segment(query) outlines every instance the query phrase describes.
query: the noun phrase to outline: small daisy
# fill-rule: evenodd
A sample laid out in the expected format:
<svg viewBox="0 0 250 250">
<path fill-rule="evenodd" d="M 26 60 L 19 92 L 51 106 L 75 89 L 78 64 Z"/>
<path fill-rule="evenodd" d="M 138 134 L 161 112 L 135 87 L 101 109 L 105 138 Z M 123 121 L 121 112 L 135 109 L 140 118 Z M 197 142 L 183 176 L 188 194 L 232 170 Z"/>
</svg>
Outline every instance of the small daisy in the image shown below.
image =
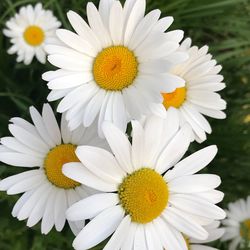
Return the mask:
<svg viewBox="0 0 250 250">
<path fill-rule="evenodd" d="M 64 163 L 79 161 L 75 153 L 75 148 L 79 145 L 92 145 L 105 146 L 103 141 L 97 135 L 97 128 L 92 127 L 87 129 L 82 127 L 73 132 L 68 131 L 66 120 L 62 117 L 60 130 L 51 107 L 45 103 L 43 107 L 42 115 L 33 107 L 30 108 L 30 112 L 34 125 L 21 118 L 12 118 L 9 129 L 13 137 L 5 137 L 1 138 L 0 153 L 0 161 L 13 166 L 30 168 L 30 170 L 21 173 L 7 178 L 0 181 L 0 190 L 5 191 L 10 195 L 24 193 L 13 208 L 12 215 L 20 220 L 28 219 L 27 226 L 32 227 L 42 219 L 41 229 L 42 233 L 46 234 L 51 230 L 54 224 L 57 231 L 62 231 L 66 220 L 65 210 L 70 206 L 77 201 L 93 193 L 93 190 L 84 186 L 79 183 L 64 176 L 62 172 L 62 167 Z M 82 222 L 78 223 L 69 222 L 71 228 L 75 235 L 84 224 Z"/>
<path fill-rule="evenodd" d="M 217 240 L 221 238 L 225 231 L 223 228 L 219 228 L 220 224 L 220 222 L 218 221 L 213 221 L 215 222 L 203 227 L 208 231 L 209 235 L 208 238 L 205 240 L 197 240 L 193 238 L 184 237 L 188 246 L 188 250 L 220 250 L 209 246 L 203 245 Z"/>
<path fill-rule="evenodd" d="M 98 116 L 99 124 L 99 132 L 102 136 L 101 125 L 104 120 L 112 122 L 124 132 L 128 122 L 132 119 L 139 119 L 141 115 L 149 113 L 153 110 L 162 114 L 162 99 L 161 92 L 172 92 L 178 87 L 184 87 L 183 79 L 167 72 L 172 66 L 187 59 L 187 53 L 178 51 L 179 43 L 183 36 L 183 31 L 179 30 L 165 32 L 173 22 L 173 17 L 160 18 L 160 10 L 153 10 L 145 16 L 146 0 L 125 0 L 124 8 L 119 1 L 111 0 L 100 0 L 99 11 L 92 2 L 87 4 L 87 12 L 88 24 L 75 12 L 69 11 L 67 15 L 72 26 L 76 33 L 63 29 L 58 29 L 56 33 L 64 46 L 47 45 L 46 49 L 49 54 L 48 61 L 60 70 L 46 72 L 43 76 L 44 80 L 48 81 L 48 86 L 51 91 L 48 97 L 49 102 L 62 98 L 57 110 L 59 112 L 66 112 L 66 118 L 69 122 L 69 126 L 72 130 L 82 124 L 87 128 Z"/>
<path fill-rule="evenodd" d="M 185 80 L 185 87 L 178 88 L 171 93 L 163 93 L 163 97 L 164 99 L 163 104 L 167 110 L 170 108 L 174 108 L 178 114 L 180 124 L 187 122 L 191 125 L 194 133 L 194 138 L 199 142 L 206 140 L 206 133 L 210 134 L 212 130 L 210 124 L 203 115 L 219 119 L 224 119 L 226 116 L 223 111 L 226 107 L 226 103 L 217 92 L 225 88 L 225 84 L 222 82 L 223 76 L 219 74 L 222 68 L 215 60 L 212 60 L 212 56 L 207 53 L 209 47 L 205 46 L 199 49 L 195 46 L 191 46 L 191 39 L 187 38 L 181 45 L 179 49 L 181 51 L 186 51 L 189 55 L 189 59 L 183 63 L 178 65 L 171 70 L 171 73 L 181 77 Z"/>
<path fill-rule="evenodd" d="M 88 249 L 96 245 L 112 235 L 104 250 L 137 250 L 148 249 L 160 250 L 164 248 L 168 250 L 187 250 L 187 246 L 182 234 L 204 240 L 208 237 L 208 233 L 202 226 L 225 217 L 225 212 L 214 204 L 222 199 L 223 193 L 214 189 L 222 182 L 217 175 L 207 174 L 194 174 L 206 166 L 215 157 L 217 150 L 216 146 L 209 146 L 180 161 L 187 149 L 190 143 L 191 130 L 188 125 L 182 127 L 179 131 L 177 126 L 172 123 L 165 127 L 164 120 L 155 116 L 147 120 L 144 128 L 136 121 L 132 121 L 133 129 L 132 146 L 126 135 L 112 124 L 108 122 L 103 123 L 103 132 L 108 142 L 113 154 L 97 147 L 79 146 L 75 152 L 81 163 L 73 163 L 65 164 L 62 173 L 76 181 L 103 192 L 89 197 L 76 203 L 67 210 L 67 218 L 72 221 L 91 220 L 76 237 L 73 243 L 74 248 L 78 250 Z"/>
<path fill-rule="evenodd" d="M 248 196 L 246 200 L 241 199 L 233 203 L 229 203 L 228 208 L 228 210 L 226 210 L 227 216 L 227 218 L 222 222 L 225 227 L 225 233 L 222 239 L 224 241 L 231 240 L 231 242 L 229 246 L 229 250 L 236 250 L 240 244 L 244 245 L 248 243 L 250 247 L 250 196 Z"/>
<path fill-rule="evenodd" d="M 8 21 L 6 23 L 6 29 L 3 30 L 4 35 L 11 38 L 12 47 L 8 51 L 9 54 L 17 54 L 17 62 L 21 62 L 23 61 L 26 65 L 30 64 L 34 56 L 36 56 L 37 60 L 42 63 L 46 63 L 46 54 L 44 48 L 44 46 L 47 42 L 54 43 L 56 39 L 55 34 L 55 30 L 61 26 L 61 24 L 53 14 L 51 10 L 44 10 L 41 3 L 37 3 L 35 7 L 33 7 L 30 5 L 22 7 L 18 13 Z"/>
</svg>

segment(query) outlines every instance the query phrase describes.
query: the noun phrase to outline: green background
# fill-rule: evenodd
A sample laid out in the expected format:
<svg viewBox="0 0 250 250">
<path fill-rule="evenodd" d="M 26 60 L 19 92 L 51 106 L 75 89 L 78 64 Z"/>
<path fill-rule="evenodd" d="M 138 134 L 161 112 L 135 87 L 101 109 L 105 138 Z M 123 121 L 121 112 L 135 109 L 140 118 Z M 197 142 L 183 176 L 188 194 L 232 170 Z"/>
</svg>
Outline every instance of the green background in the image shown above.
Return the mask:
<svg viewBox="0 0 250 250">
<path fill-rule="evenodd" d="M 148 10 L 158 8 L 163 12 L 162 16 L 171 15 L 176 19 L 171 29 L 184 29 L 186 36 L 193 38 L 193 43 L 199 46 L 209 45 L 210 51 L 223 67 L 223 73 L 227 87 L 221 94 L 228 101 L 227 120 L 210 120 L 214 131 L 202 145 L 192 144 L 190 150 L 192 152 L 207 145 L 216 144 L 219 148 L 219 152 L 216 158 L 204 172 L 217 173 L 222 177 L 222 184 L 220 188 L 225 194 L 225 199 L 220 206 L 225 207 L 229 201 L 233 201 L 239 198 L 244 198 L 250 194 L 250 138 L 249 134 L 250 114 L 250 0 L 147 0 Z M 0 33 L 0 137 L 10 134 L 7 129 L 9 119 L 14 116 L 20 116 L 30 119 L 28 115 L 28 106 L 33 105 L 40 109 L 46 99 L 48 92 L 46 84 L 41 78 L 42 73 L 53 68 L 49 64 L 43 65 L 34 60 L 30 66 L 15 63 L 16 56 L 9 56 L 6 52 L 10 45 L 9 40 Z M 53 231 L 47 237 L 40 234 L 40 225 L 30 229 L 25 226 L 25 222 L 20 222 L 16 219 L 11 217 L 11 210 L 19 196 L 7 196 L 4 192 L 0 192 L 0 250 L 36 250 L 45 249 L 49 250 L 72 249 L 71 245 L 73 236 L 67 226 L 61 234 Z M 68 10 L 73 10 L 85 17 L 86 0 L 46 0 L 42 2 L 46 8 L 52 9 L 54 13 L 62 22 L 65 28 L 71 29 L 65 15 Z M 2 30 L 6 21 L 23 5 L 30 3 L 34 4 L 38 1 L 17 0 L 0 0 L 0 29 Z M 18 172 L 21 168 L 8 167 L 1 164 L 0 169 L 0 179 Z M 228 250 L 227 243 L 214 242 L 215 246 L 222 250 Z M 102 249 L 101 246 L 95 249 Z"/>
</svg>

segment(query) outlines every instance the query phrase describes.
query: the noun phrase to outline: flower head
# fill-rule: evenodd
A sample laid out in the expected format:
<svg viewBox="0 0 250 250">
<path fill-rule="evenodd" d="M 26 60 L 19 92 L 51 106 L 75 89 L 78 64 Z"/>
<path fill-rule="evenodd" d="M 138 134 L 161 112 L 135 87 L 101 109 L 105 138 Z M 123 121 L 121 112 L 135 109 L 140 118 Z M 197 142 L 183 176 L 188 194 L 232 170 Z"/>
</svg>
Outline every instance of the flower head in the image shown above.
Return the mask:
<svg viewBox="0 0 250 250">
<path fill-rule="evenodd" d="M 226 210 L 227 216 L 227 218 L 221 223 L 224 225 L 225 229 L 225 233 L 221 240 L 225 241 L 230 240 L 231 242 L 229 246 L 230 250 L 236 250 L 240 244 L 249 246 L 250 242 L 250 196 L 249 196 L 245 199 L 247 200 L 241 199 L 237 200 L 236 202 L 230 203 L 228 205 L 228 209 Z"/>
<path fill-rule="evenodd" d="M 3 30 L 4 35 L 12 39 L 10 40 L 13 45 L 8 51 L 9 54 L 17 54 L 17 62 L 24 62 L 24 64 L 30 64 L 34 56 L 36 57 L 39 62 L 44 63 L 46 62 L 46 54 L 44 48 L 45 44 L 49 42 L 53 44 L 56 40 L 55 34 L 55 30 L 61 26 L 61 24 L 53 14 L 51 10 L 44 10 L 41 3 L 37 3 L 34 8 L 30 5 L 21 7 L 19 13 L 14 14 L 16 15 L 6 22 L 6 29 Z"/>
<path fill-rule="evenodd" d="M 166 110 L 172 109 L 176 110 L 178 122 L 181 124 L 188 122 L 192 128 L 194 134 L 194 138 L 199 142 L 206 140 L 206 133 L 210 134 L 212 130 L 210 124 L 203 115 L 218 119 L 224 119 L 226 116 L 223 111 L 226 107 L 226 103 L 217 92 L 225 88 L 225 84 L 222 82 L 223 76 L 219 74 L 222 68 L 212 57 L 208 52 L 208 47 L 204 46 L 200 49 L 195 46 L 191 46 L 191 39 L 188 38 L 182 42 L 179 51 L 185 51 L 189 54 L 189 59 L 171 69 L 171 73 L 177 75 L 185 80 L 185 86 L 177 89 L 170 93 L 162 93 L 164 99 L 163 104 Z"/>
<path fill-rule="evenodd" d="M 187 246 L 182 234 L 204 240 L 208 237 L 208 232 L 202 227 L 212 222 L 225 217 L 224 211 L 215 205 L 224 197 L 222 192 L 215 190 L 221 182 L 217 175 L 209 174 L 194 174 L 206 166 L 214 157 L 217 151 L 216 146 L 209 146 L 181 160 L 190 144 L 191 130 L 188 124 L 179 129 L 179 124 L 175 124 L 155 116 L 148 118 L 143 128 L 138 121 L 133 121 L 132 145 L 124 133 L 110 123 L 105 123 L 102 128 L 113 154 L 96 147 L 81 146 L 77 148 L 76 154 L 81 163 L 74 163 L 64 164 L 63 173 L 72 179 L 103 192 L 89 197 L 78 202 L 68 209 L 67 218 L 72 221 L 80 221 L 84 219 L 91 219 L 74 240 L 73 245 L 76 250 L 88 249 L 96 245 L 111 235 L 111 239 L 103 249 L 137 249 L 151 249 L 186 250 Z"/>
<path fill-rule="evenodd" d="M 66 112 L 66 118 L 69 122 L 69 127 L 73 129 L 83 124 L 87 127 L 97 118 L 99 125 L 99 132 L 102 136 L 101 125 L 104 120 L 110 121 L 122 130 L 126 130 L 127 123 L 133 119 L 138 119 L 144 114 L 149 114 L 154 110 L 158 111 L 157 104 L 161 104 L 162 100 L 161 92 L 172 92 L 178 87 L 184 87 L 184 81 L 179 77 L 167 72 L 171 67 L 181 61 L 185 60 L 188 55 L 184 52 L 178 52 L 179 43 L 183 36 L 183 31 L 179 30 L 165 32 L 174 20 L 171 16 L 160 19 L 160 10 L 153 10 L 145 16 L 146 0 L 127 0 L 123 7 L 119 1 L 112 1 L 101 0 L 98 11 L 93 3 L 87 3 L 87 10 L 88 24 L 77 14 L 72 11 L 67 12 L 68 18 L 76 33 L 62 29 L 57 30 L 56 34 L 63 44 L 62 46 L 48 45 L 46 48 L 49 54 L 48 61 L 60 69 L 54 71 L 46 72 L 43 76 L 44 80 L 48 81 L 48 86 L 51 91 L 48 97 L 49 102 L 63 98 L 58 107 L 58 112 Z"/>
<path fill-rule="evenodd" d="M 45 103 L 43 107 L 42 115 L 33 107 L 30 108 L 31 117 L 34 125 L 21 118 L 16 117 L 11 119 L 12 124 L 9 125 L 9 129 L 12 135 L 11 137 L 5 137 L 1 138 L 0 153 L 0 161 L 13 166 L 29 168 L 29 170 L 23 172 L 6 178 L 0 181 L 0 191 L 6 191 L 10 195 L 24 193 L 14 206 L 12 215 L 20 220 L 28 219 L 27 224 L 30 228 L 42 220 L 41 231 L 45 234 L 49 232 L 54 225 L 59 232 L 63 229 L 66 219 L 65 212 L 67 208 L 77 201 L 95 192 L 93 190 L 63 175 L 62 168 L 65 163 L 72 162 L 80 162 L 75 153 L 76 147 L 80 145 L 93 145 L 105 147 L 105 141 L 98 137 L 96 125 L 87 129 L 83 127 L 70 133 L 64 115 L 61 120 L 61 130 L 59 127 L 51 107 Z M 75 223 L 69 222 L 72 230 L 76 235 L 79 231 L 85 222 Z"/>
</svg>

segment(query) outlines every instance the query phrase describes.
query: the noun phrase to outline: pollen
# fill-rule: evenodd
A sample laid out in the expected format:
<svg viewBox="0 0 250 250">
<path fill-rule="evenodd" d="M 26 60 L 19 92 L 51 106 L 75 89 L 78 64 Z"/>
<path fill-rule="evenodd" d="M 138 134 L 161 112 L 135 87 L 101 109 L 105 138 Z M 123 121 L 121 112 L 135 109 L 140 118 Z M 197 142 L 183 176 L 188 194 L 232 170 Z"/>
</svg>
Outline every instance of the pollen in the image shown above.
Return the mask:
<svg viewBox="0 0 250 250">
<path fill-rule="evenodd" d="M 45 37 L 44 32 L 40 27 L 34 25 L 32 26 L 27 27 L 23 34 L 24 39 L 29 45 L 34 46 L 38 46 L 43 42 Z"/>
<path fill-rule="evenodd" d="M 65 176 L 62 172 L 62 168 L 65 163 L 74 162 L 79 162 L 79 160 L 76 155 L 75 152 L 76 146 L 71 144 L 62 144 L 54 148 L 48 153 L 44 163 L 45 172 L 49 181 L 54 185 L 60 188 L 69 189 L 74 188 L 80 185 L 81 184 Z"/>
<path fill-rule="evenodd" d="M 147 168 L 142 168 L 136 171 L 124 178 L 123 182 L 120 185 L 118 191 L 120 202 L 126 213 L 130 215 L 132 221 L 138 223 L 145 224 L 150 222 L 159 216 L 167 206 L 169 196 L 169 192 L 167 184 L 164 180 L 162 176 L 155 171 L 151 169 Z"/>
<path fill-rule="evenodd" d="M 93 73 L 95 81 L 100 87 L 106 90 L 115 91 L 120 91 L 129 86 L 133 83 L 137 75 L 138 71 L 138 63 L 134 53 L 127 48 L 123 46 L 114 46 L 103 49 L 97 56 L 94 62 L 93 67 Z"/>
<path fill-rule="evenodd" d="M 184 87 L 180 88 L 178 88 L 174 91 L 170 93 L 162 93 L 163 99 L 163 104 L 167 110 L 170 106 L 171 107 L 179 108 L 184 102 L 186 98 L 186 88 Z"/>
<path fill-rule="evenodd" d="M 242 238 L 248 241 L 250 241 L 250 219 L 248 219 L 246 220 L 241 223 L 240 230 L 240 234 Z"/>
</svg>

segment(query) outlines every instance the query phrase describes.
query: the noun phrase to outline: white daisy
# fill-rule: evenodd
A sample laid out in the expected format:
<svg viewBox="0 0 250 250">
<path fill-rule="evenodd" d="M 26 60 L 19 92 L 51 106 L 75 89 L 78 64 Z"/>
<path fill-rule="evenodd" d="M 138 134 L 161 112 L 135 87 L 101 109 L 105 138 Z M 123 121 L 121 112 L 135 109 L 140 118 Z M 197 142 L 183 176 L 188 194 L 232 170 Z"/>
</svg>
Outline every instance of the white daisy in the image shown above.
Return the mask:
<svg viewBox="0 0 250 250">
<path fill-rule="evenodd" d="M 208 238 L 205 240 L 198 240 L 193 238 L 185 237 L 186 242 L 188 246 L 188 250 L 220 250 L 209 246 L 203 245 L 217 240 L 221 238 L 225 231 L 223 228 L 219 228 L 220 224 L 220 222 L 218 221 L 213 221 L 215 222 L 203 227 L 208 231 L 209 235 Z"/>
<path fill-rule="evenodd" d="M 44 48 L 45 44 L 49 42 L 55 42 L 56 39 L 55 34 L 55 30 L 61 26 L 61 24 L 53 14 L 51 10 L 44 10 L 41 3 L 37 3 L 34 8 L 30 5 L 21 7 L 19 13 L 16 13 L 15 16 L 6 22 L 6 29 L 3 30 L 4 35 L 12 39 L 9 41 L 13 44 L 8 51 L 9 54 L 17 54 L 17 62 L 21 62 L 23 61 L 26 65 L 30 64 L 34 56 L 36 56 L 37 60 L 42 63 L 46 63 L 46 54 Z"/>
<path fill-rule="evenodd" d="M 66 120 L 62 117 L 60 130 L 51 107 L 45 103 L 43 107 L 42 115 L 33 107 L 30 108 L 30 112 L 34 125 L 21 118 L 16 117 L 10 120 L 13 124 L 9 124 L 9 129 L 13 137 L 5 137 L 1 138 L 0 153 L 0 161 L 13 166 L 24 167 L 32 169 L 7 178 L 0 181 L 0 190 L 5 191 L 10 195 L 24 193 L 13 208 L 12 215 L 20 220 L 28 219 L 27 226 L 32 227 L 42 219 L 41 228 L 42 233 L 47 234 L 52 228 L 54 224 L 57 231 L 62 231 L 66 219 L 65 210 L 75 202 L 93 193 L 93 190 L 84 186 L 79 183 L 64 176 L 62 172 L 63 163 L 79 161 L 75 153 L 76 146 L 81 145 L 104 145 L 104 141 L 97 136 L 97 128 L 92 127 L 87 129 L 82 127 L 73 132 L 68 131 Z M 76 234 L 83 225 L 83 222 L 77 223 L 70 222 L 71 229 Z M 32 167 L 40 167 L 35 169 Z"/>
<path fill-rule="evenodd" d="M 171 73 L 181 77 L 185 80 L 185 87 L 178 88 L 171 93 L 163 93 L 163 97 L 164 99 L 163 104 L 167 110 L 170 108 L 174 108 L 179 116 L 180 125 L 188 122 L 191 126 L 194 133 L 194 138 L 199 142 L 206 140 L 206 133 L 210 134 L 212 130 L 210 124 L 203 115 L 219 119 L 224 119 L 226 116 L 223 111 L 226 107 L 226 103 L 217 92 L 225 88 L 225 84 L 222 82 L 223 76 L 219 74 L 222 68 L 220 65 L 215 65 L 217 64 L 216 60 L 212 59 L 212 55 L 208 53 L 208 47 L 206 46 L 199 48 L 195 46 L 191 46 L 191 39 L 187 38 L 181 45 L 179 49 L 181 51 L 186 51 L 189 55 L 189 59 L 183 63 L 178 65 L 171 70 Z"/>
<path fill-rule="evenodd" d="M 217 146 L 210 146 L 195 153 L 179 162 L 185 153 L 190 143 L 191 130 L 188 125 L 178 131 L 178 125 L 171 122 L 164 126 L 165 121 L 157 117 L 150 117 L 143 128 L 137 121 L 132 121 L 133 129 L 132 146 L 126 135 L 120 130 L 110 123 L 105 122 L 103 126 L 103 132 L 108 142 L 113 154 L 97 147 L 79 146 L 75 152 L 81 163 L 74 163 L 64 164 L 63 173 L 74 180 L 96 189 L 105 192 L 100 194 L 96 194 L 78 202 L 68 209 L 67 218 L 72 221 L 78 221 L 86 219 L 92 219 L 76 237 L 73 243 L 74 248 L 78 250 L 89 249 L 113 234 L 110 240 L 103 249 L 108 250 L 144 250 L 148 249 L 161 250 L 165 248 L 169 250 L 187 250 L 187 246 L 182 234 L 204 240 L 208 237 L 208 233 L 202 226 L 210 223 L 216 219 L 221 219 L 225 217 L 225 212 L 214 204 L 222 199 L 223 193 L 214 189 L 222 182 L 217 175 L 207 174 L 194 174 L 205 167 L 214 157 L 217 151 Z"/>
<path fill-rule="evenodd" d="M 246 200 L 241 199 L 233 203 L 229 203 L 228 208 L 228 210 L 226 210 L 227 216 L 227 218 L 222 222 L 225 227 L 225 233 L 223 237 L 222 238 L 223 241 L 231 240 L 231 242 L 229 246 L 229 250 L 234 250 L 238 249 L 238 246 L 242 244 L 243 246 L 246 245 L 250 246 L 250 196 L 248 196 Z"/>
<path fill-rule="evenodd" d="M 126 0 L 124 8 L 119 1 L 111 0 L 100 0 L 99 11 L 92 2 L 87 4 L 87 12 L 88 24 L 75 12 L 69 11 L 67 15 L 70 22 L 76 33 L 62 29 L 57 30 L 56 35 L 65 44 L 61 46 L 49 45 L 45 48 L 49 54 L 48 58 L 49 62 L 59 68 L 59 70 L 47 72 L 43 75 L 43 79 L 49 82 L 48 87 L 52 90 L 48 97 L 49 102 L 63 98 L 58 107 L 57 112 L 66 112 L 66 118 L 69 122 L 69 126 L 72 130 L 82 124 L 87 127 L 98 117 L 99 121 L 99 133 L 102 134 L 101 125 L 104 120 L 111 121 L 122 130 L 126 130 L 127 122 L 133 119 L 139 119 L 142 114 L 151 113 L 151 110 L 162 113 L 162 99 L 161 92 L 171 92 L 177 88 L 184 86 L 184 81 L 180 77 L 167 73 L 171 67 L 187 58 L 187 53 L 178 51 L 179 43 L 183 36 L 183 31 L 179 30 L 165 32 L 173 22 L 172 16 L 159 19 L 161 12 L 157 10 L 153 10 L 145 16 L 145 0 Z"/>
</svg>

